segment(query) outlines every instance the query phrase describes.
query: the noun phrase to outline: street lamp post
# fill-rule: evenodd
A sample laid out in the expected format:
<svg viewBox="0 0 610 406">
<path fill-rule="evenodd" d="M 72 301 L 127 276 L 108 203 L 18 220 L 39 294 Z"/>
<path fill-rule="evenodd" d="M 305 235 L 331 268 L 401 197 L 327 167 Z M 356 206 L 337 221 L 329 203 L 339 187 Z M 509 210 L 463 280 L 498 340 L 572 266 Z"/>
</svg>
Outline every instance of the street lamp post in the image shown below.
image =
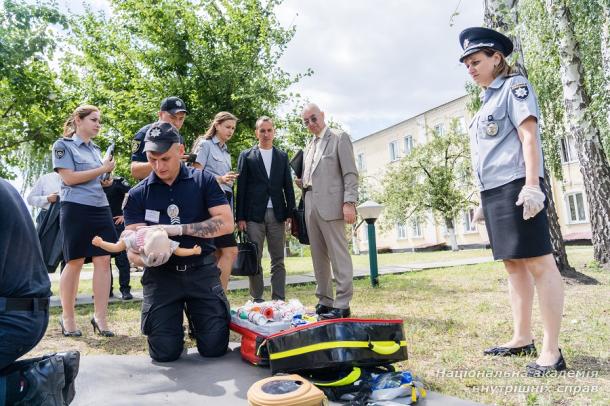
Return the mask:
<svg viewBox="0 0 610 406">
<path fill-rule="evenodd" d="M 368 232 L 369 255 L 371 283 L 373 287 L 377 287 L 379 285 L 377 257 L 376 237 L 375 230 L 375 223 L 384 208 L 384 206 L 370 200 L 369 200 L 357 207 L 359 213 L 367 224 Z"/>
</svg>

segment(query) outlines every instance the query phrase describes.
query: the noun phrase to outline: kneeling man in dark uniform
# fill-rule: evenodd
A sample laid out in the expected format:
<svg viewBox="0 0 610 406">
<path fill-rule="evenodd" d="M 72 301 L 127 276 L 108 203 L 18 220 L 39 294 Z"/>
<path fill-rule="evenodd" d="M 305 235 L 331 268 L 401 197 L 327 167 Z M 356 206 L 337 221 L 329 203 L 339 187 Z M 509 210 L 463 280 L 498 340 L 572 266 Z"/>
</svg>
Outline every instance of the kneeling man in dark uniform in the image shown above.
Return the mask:
<svg viewBox="0 0 610 406">
<path fill-rule="evenodd" d="M 50 282 L 37 234 L 27 208 L 18 192 L 4 179 L 0 179 L 0 228 L 1 232 L 0 237 L 0 405 L 30 405 L 59 406 L 68 405 L 74 398 L 74 380 L 78 372 L 80 355 L 75 351 L 45 355 L 37 358 L 14 361 L 36 346 L 44 335 L 48 325 L 49 313 Z"/>
<path fill-rule="evenodd" d="M 154 258 L 148 258 L 148 263 L 154 265 L 145 268 L 142 280 L 144 298 L 141 325 L 143 334 L 148 336 L 149 355 L 156 361 L 163 362 L 174 361 L 180 357 L 184 347 L 183 312 L 186 305 L 189 310 L 199 353 L 204 357 L 222 356 L 227 351 L 229 335 L 230 307 L 219 279 L 220 271 L 216 266 L 212 238 L 232 232 L 234 228 L 232 213 L 224 194 L 213 177 L 199 170 L 187 167 L 180 161 L 184 151 L 178 130 L 169 123 L 160 122 L 152 125 L 146 134 L 144 150 L 154 172 L 130 190 L 124 210 L 126 229 L 135 231 L 138 227 L 163 225 L 169 236 L 184 248 L 191 248 L 197 244 L 203 249 L 200 255 L 184 257 L 172 256 L 168 258 L 161 254 Z M 144 265 L 139 255 L 129 250 L 128 255 L 131 262 L 140 266 Z"/>
</svg>

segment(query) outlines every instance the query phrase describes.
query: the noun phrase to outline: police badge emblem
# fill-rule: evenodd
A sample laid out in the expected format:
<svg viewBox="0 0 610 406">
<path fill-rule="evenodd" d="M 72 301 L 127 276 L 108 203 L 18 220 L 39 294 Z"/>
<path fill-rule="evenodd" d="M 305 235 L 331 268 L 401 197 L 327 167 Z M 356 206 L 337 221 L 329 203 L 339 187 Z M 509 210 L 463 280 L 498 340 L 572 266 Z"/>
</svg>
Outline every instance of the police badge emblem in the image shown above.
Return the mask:
<svg viewBox="0 0 610 406">
<path fill-rule="evenodd" d="M 518 84 L 511 87 L 511 92 L 514 97 L 519 100 L 525 100 L 529 95 L 529 90 L 527 86 L 527 84 L 523 83 L 522 84 Z"/>
<path fill-rule="evenodd" d="M 150 138 L 155 138 L 157 137 L 161 134 L 161 130 L 158 128 L 152 128 L 154 129 L 150 130 L 149 134 L 148 134 Z"/>
<path fill-rule="evenodd" d="M 179 211 L 178 205 L 172 204 L 167 207 L 167 215 L 169 216 L 171 225 L 172 224 L 180 224 Z"/>
<path fill-rule="evenodd" d="M 470 44 L 470 43 L 469 39 L 465 39 L 463 43 L 463 49 L 467 49 L 469 44 Z"/>
<path fill-rule="evenodd" d="M 486 134 L 489 136 L 496 136 L 498 132 L 499 129 L 497 123 L 495 122 L 489 122 L 486 126 Z"/>
<path fill-rule="evenodd" d="M 55 149 L 55 155 L 57 159 L 61 159 L 63 158 L 65 154 L 65 150 L 63 149 Z"/>
<path fill-rule="evenodd" d="M 133 140 L 132 143 L 132 153 L 134 153 L 138 151 L 140 144 L 141 143 L 137 140 Z"/>
<path fill-rule="evenodd" d="M 181 107 L 182 105 L 181 101 L 177 100 L 176 99 L 175 103 L 177 107 Z"/>
</svg>

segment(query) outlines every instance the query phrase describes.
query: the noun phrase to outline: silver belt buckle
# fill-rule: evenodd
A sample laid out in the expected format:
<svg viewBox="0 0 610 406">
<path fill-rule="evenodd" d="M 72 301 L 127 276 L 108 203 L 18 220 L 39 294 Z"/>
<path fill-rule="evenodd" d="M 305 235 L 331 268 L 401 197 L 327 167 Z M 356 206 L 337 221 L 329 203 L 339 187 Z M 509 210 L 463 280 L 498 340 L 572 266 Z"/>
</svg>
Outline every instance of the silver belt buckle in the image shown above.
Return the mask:
<svg viewBox="0 0 610 406">
<path fill-rule="evenodd" d="M 178 265 L 180 266 L 176 266 L 176 271 L 178 271 L 183 272 L 187 270 L 187 265 L 180 265 L 182 266 Z"/>
</svg>

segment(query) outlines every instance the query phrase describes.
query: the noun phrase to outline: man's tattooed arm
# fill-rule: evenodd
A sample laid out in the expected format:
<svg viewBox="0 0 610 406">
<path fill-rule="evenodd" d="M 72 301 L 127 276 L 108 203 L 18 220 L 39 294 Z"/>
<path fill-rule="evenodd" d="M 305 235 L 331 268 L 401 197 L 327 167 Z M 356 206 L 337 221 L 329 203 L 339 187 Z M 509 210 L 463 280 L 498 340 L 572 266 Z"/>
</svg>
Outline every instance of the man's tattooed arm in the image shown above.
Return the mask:
<svg viewBox="0 0 610 406">
<path fill-rule="evenodd" d="M 212 238 L 228 234 L 234 231 L 234 224 L 233 217 L 229 204 L 226 205 L 216 206 L 209 209 L 209 213 L 211 218 L 201 222 L 181 225 L 182 235 L 186 235 L 203 238 Z"/>
<path fill-rule="evenodd" d="M 182 228 L 182 235 L 186 235 L 203 238 L 212 238 L 221 235 L 218 231 L 224 229 L 222 220 L 219 216 L 197 223 L 185 224 L 181 226 Z"/>
</svg>

